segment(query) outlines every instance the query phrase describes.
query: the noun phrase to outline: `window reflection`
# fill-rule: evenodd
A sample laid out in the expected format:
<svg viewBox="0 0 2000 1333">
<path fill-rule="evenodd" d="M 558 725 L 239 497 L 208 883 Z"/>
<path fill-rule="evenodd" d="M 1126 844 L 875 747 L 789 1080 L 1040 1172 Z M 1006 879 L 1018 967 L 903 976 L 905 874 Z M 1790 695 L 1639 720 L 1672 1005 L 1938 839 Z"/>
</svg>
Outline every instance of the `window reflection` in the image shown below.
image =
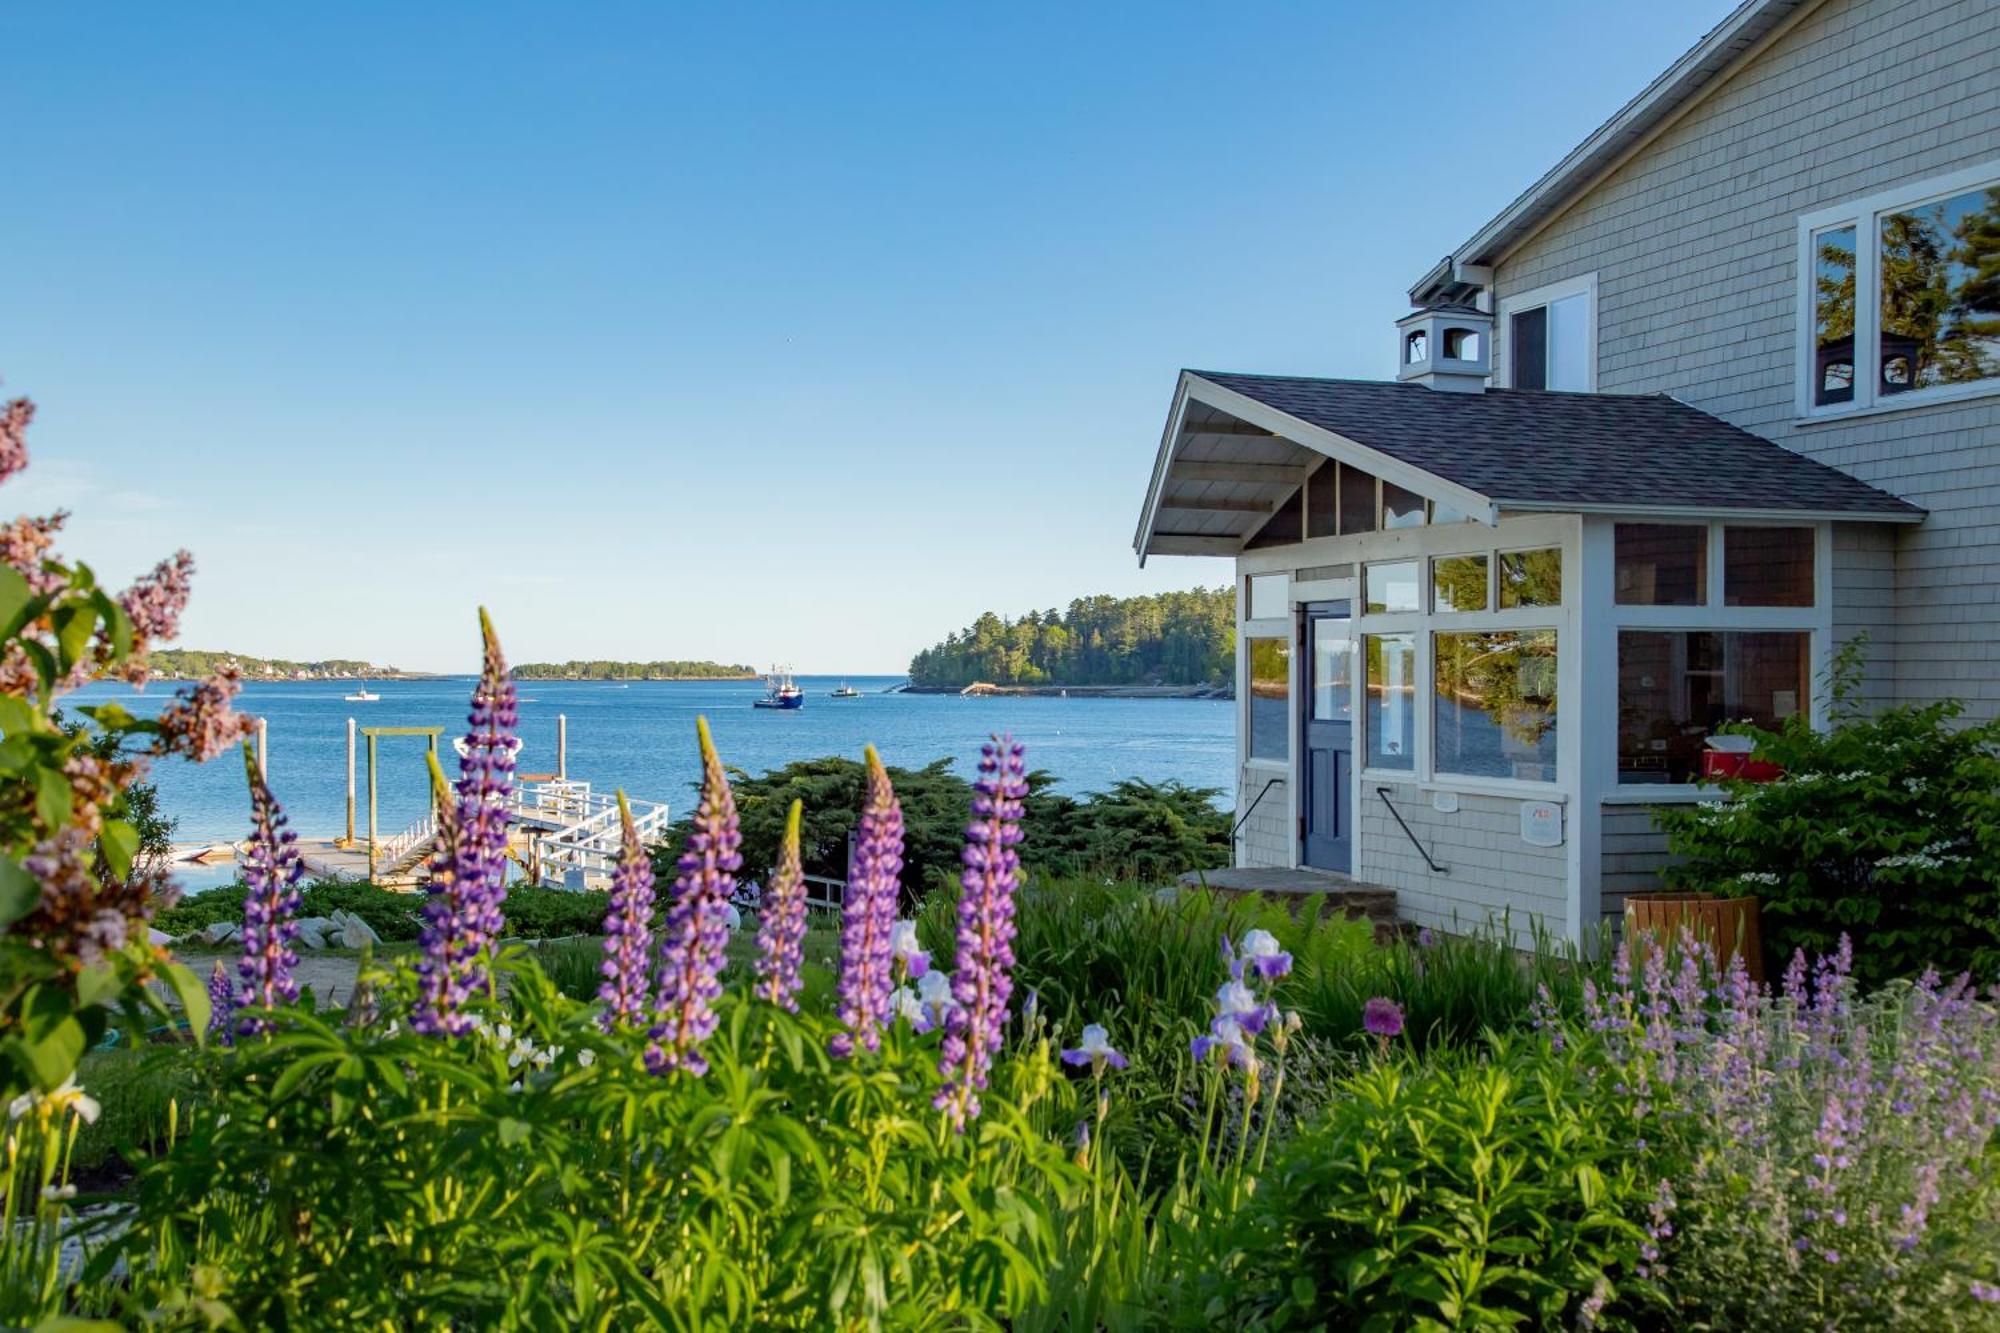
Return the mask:
<svg viewBox="0 0 2000 1333">
<path fill-rule="evenodd" d="M 2000 377 L 2000 184 L 1879 217 L 1882 357 L 1882 394 Z"/>
<path fill-rule="evenodd" d="M 1433 610 L 1439 613 L 1487 610 L 1488 559 L 1482 554 L 1436 558 L 1432 562 Z"/>
<path fill-rule="evenodd" d="M 1372 614 L 1416 611 L 1420 609 L 1419 562 L 1412 560 L 1365 565 L 1365 610 Z"/>
<path fill-rule="evenodd" d="M 1279 637 L 1252 637 L 1247 642 L 1249 663 L 1248 716 L 1249 758 L 1285 761 L 1289 756 L 1289 699 L 1290 645 L 1287 639 Z"/>
<path fill-rule="evenodd" d="M 1499 555 L 1498 586 L 1498 606 L 1502 608 L 1560 606 L 1562 597 L 1562 561 L 1559 547 L 1523 551 L 1503 552 Z"/>
<path fill-rule="evenodd" d="M 1856 228 L 1849 226 L 1818 233 L 1813 239 L 1814 250 L 1816 382 L 1815 403 L 1821 405 L 1852 402 L 1853 393 Z"/>
<path fill-rule="evenodd" d="M 1557 633 L 1553 630 L 1441 633 L 1434 636 L 1434 725 L 1435 769 L 1441 773 L 1547 781 L 1556 780 Z"/>
<path fill-rule="evenodd" d="M 1373 768 L 1411 770 L 1414 762 L 1415 635 L 1406 633 L 1365 637 L 1367 710 L 1365 766 Z"/>
</svg>

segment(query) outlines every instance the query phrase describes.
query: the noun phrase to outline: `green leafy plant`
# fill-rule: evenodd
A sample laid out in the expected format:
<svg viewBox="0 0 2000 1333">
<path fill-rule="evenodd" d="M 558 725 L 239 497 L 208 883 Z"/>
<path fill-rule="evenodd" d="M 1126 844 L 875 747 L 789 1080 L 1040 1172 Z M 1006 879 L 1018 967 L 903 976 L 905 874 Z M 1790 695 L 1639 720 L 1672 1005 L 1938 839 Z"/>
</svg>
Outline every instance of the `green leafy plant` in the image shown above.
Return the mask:
<svg viewBox="0 0 2000 1333">
<path fill-rule="evenodd" d="M 1784 776 L 1772 782 L 1724 781 L 1723 800 L 1687 807 L 1663 807 L 1655 814 L 1677 859 L 1663 873 L 1677 887 L 1760 897 L 1766 948 L 1779 968 L 1795 950 L 1830 954 L 1843 934 L 1853 937 L 1858 976 L 1867 984 L 1920 973 L 1927 965 L 1989 977 L 2000 971 L 2000 722 L 1960 727 L 1958 703 L 1908 704 L 1864 712 L 1859 691 L 1862 648 L 1856 643 L 1846 648 L 1831 669 L 1832 725 L 1822 733 L 1797 716 L 1773 732 L 1738 724 L 1723 729 L 1755 739 L 1755 756 L 1782 767 Z"/>
</svg>

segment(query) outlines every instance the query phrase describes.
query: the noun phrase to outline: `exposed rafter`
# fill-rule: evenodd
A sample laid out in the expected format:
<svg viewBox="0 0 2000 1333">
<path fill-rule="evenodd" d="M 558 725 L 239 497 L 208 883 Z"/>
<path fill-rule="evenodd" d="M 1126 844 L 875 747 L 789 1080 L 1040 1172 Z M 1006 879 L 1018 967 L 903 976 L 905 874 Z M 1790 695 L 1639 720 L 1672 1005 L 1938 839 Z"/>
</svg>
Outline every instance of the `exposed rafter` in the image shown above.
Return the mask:
<svg viewBox="0 0 2000 1333">
<path fill-rule="evenodd" d="M 1173 475 L 1177 480 L 1234 482 L 1244 484 L 1290 488 L 1302 484 L 1311 469 L 1306 465 L 1179 459 L 1174 464 Z"/>
<path fill-rule="evenodd" d="M 1246 514 L 1265 514 L 1271 511 L 1271 502 L 1264 500 L 1193 499 L 1169 497 L 1163 499 L 1160 506 L 1162 510 L 1197 512 Z"/>
</svg>

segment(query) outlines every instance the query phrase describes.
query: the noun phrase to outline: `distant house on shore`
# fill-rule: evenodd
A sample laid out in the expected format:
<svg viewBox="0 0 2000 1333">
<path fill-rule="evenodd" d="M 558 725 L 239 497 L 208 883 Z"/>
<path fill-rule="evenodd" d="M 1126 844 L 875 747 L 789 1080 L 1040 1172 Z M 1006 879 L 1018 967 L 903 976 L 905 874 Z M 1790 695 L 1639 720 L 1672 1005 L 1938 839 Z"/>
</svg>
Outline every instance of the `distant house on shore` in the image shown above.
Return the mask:
<svg viewBox="0 0 2000 1333">
<path fill-rule="evenodd" d="M 1444 926 L 1501 912 L 1575 936 L 1654 881 L 1665 852 L 1650 807 L 1699 798 L 1707 738 L 1723 720 L 1826 716 L 1825 667 L 1841 643 L 1867 633 L 1866 695 L 1875 701 L 1965 698 L 1978 718 L 2000 713 L 2000 25 L 2000 5 L 1939 0 L 1750 0 L 1414 285 L 1396 336 L 1397 379 L 1381 382 L 1184 371 L 1177 383 L 1135 537 L 1138 554 L 1234 556 L 1238 570 L 1239 866 L 1321 867 L 1394 889 L 1404 918 Z"/>
</svg>

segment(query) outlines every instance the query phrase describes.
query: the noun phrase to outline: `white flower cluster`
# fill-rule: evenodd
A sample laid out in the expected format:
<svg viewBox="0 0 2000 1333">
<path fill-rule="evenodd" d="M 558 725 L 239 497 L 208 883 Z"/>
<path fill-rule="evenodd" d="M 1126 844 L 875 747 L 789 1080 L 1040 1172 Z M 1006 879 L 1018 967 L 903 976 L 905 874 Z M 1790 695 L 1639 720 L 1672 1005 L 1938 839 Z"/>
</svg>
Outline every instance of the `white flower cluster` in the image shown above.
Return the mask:
<svg viewBox="0 0 2000 1333">
<path fill-rule="evenodd" d="M 1767 886 L 1776 886 L 1780 881 L 1780 876 L 1774 872 L 1745 872 L 1736 876 L 1737 880 L 1742 883 Z"/>
<path fill-rule="evenodd" d="M 1888 856 L 1874 861 L 1875 868 L 1899 868 L 1906 867 L 1927 870 L 1939 869 L 1948 864 L 1962 864 L 1968 859 L 1961 855 L 1946 854 L 1954 844 L 1953 840 L 1945 839 L 1928 844 L 1915 852 Z"/>
</svg>

